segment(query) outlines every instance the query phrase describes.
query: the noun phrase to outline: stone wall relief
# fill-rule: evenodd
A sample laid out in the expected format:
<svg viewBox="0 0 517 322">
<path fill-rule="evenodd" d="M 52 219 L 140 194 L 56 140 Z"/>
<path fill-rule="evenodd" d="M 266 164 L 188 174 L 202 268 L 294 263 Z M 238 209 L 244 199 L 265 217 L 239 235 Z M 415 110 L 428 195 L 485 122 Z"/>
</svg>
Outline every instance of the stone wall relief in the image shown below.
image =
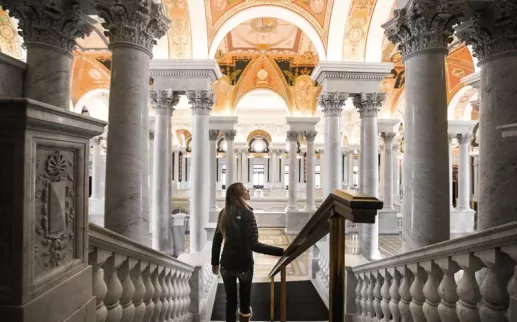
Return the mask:
<svg viewBox="0 0 517 322">
<path fill-rule="evenodd" d="M 41 275 L 56 267 L 61 266 L 73 260 L 76 256 L 75 214 L 76 208 L 75 155 L 74 151 L 63 151 L 41 147 L 36 150 L 36 167 L 35 214 L 34 230 L 35 228 L 34 253 L 35 259 L 34 272 L 36 276 Z"/>
<path fill-rule="evenodd" d="M 318 98 L 323 88 L 319 85 L 315 85 L 315 83 L 309 75 L 303 75 L 296 78 L 294 87 L 290 87 L 290 93 L 293 98 L 290 102 L 294 102 L 294 106 L 290 107 L 294 115 L 298 114 L 301 116 L 312 116 L 316 113 L 318 105 Z"/>
</svg>

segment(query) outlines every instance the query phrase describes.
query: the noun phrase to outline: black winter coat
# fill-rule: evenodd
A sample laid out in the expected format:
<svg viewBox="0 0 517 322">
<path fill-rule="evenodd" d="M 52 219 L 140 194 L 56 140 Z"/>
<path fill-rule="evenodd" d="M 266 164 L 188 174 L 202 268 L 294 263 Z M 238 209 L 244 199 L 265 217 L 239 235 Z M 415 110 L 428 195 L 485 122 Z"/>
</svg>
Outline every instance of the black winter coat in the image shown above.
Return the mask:
<svg viewBox="0 0 517 322">
<path fill-rule="evenodd" d="M 227 215 L 234 216 L 235 228 L 230 231 L 232 232 L 227 234 L 221 258 L 219 259 L 223 237 L 218 224 L 215 231 L 212 248 L 212 265 L 220 265 L 228 270 L 233 270 L 243 272 L 253 268 L 254 262 L 252 253 L 255 252 L 275 256 L 282 256 L 285 251 L 281 248 L 264 244 L 258 241 L 258 230 L 256 220 L 252 210 L 238 206 L 236 213 Z"/>
</svg>

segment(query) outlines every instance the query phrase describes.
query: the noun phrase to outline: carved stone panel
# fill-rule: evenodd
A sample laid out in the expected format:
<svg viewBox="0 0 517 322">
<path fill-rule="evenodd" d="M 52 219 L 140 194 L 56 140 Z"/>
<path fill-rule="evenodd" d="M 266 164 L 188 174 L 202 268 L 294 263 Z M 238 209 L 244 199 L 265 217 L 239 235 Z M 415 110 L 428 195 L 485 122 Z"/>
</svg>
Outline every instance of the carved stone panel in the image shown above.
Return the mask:
<svg viewBox="0 0 517 322">
<path fill-rule="evenodd" d="M 39 146 L 36 150 L 36 179 L 34 207 L 34 267 L 33 272 L 35 279 L 44 278 L 51 271 L 57 267 L 64 266 L 77 258 L 75 226 L 76 193 L 75 172 L 75 150 L 60 150 Z"/>
<path fill-rule="evenodd" d="M 13 272 L 13 252 L 13 235 L 14 199 L 13 187 L 14 173 L 14 143 L 0 143 L 0 232 L 0 264 L 0 292 L 0 303 L 4 303 L 11 299 L 13 295 L 12 284 L 14 279 Z"/>
</svg>

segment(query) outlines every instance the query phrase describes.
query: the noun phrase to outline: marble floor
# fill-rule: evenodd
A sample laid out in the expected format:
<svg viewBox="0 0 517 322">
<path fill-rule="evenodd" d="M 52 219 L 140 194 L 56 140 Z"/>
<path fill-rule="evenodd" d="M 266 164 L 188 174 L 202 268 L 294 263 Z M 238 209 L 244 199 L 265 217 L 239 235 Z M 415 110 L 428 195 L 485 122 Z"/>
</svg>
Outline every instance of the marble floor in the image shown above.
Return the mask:
<svg viewBox="0 0 517 322">
<path fill-rule="evenodd" d="M 283 229 L 267 228 L 261 228 L 259 231 L 259 240 L 264 243 L 284 248 L 288 247 L 295 237 L 295 235 L 286 235 Z M 268 275 L 278 260 L 278 258 L 261 254 L 254 254 L 255 262 L 255 268 L 254 281 L 259 282 L 265 282 L 269 281 Z M 288 280 L 304 280 L 308 279 L 308 262 L 309 254 L 307 251 L 286 267 L 287 271 Z M 382 257 L 390 257 L 401 253 L 401 239 L 399 235 L 384 235 L 379 237 L 379 246 Z M 357 234 L 347 234 L 345 244 L 347 254 L 358 254 L 358 243 Z M 189 250 L 189 237 L 187 234 L 186 239 L 186 249 Z"/>
</svg>

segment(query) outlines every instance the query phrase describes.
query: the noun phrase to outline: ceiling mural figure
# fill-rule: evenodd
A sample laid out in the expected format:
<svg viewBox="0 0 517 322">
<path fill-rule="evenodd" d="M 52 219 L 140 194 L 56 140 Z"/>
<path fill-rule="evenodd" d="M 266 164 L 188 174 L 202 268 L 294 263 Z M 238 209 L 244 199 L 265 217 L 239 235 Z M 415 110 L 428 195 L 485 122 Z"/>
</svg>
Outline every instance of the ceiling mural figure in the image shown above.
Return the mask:
<svg viewBox="0 0 517 322">
<path fill-rule="evenodd" d="M 322 40 L 326 47 L 330 22 L 331 9 L 335 0 L 242 0 L 205 0 L 208 41 L 208 46 L 210 47 L 214 37 L 217 32 L 226 21 L 236 14 L 244 10 L 255 6 L 272 5 L 288 9 L 298 14 L 307 20 L 314 28 Z"/>
</svg>

